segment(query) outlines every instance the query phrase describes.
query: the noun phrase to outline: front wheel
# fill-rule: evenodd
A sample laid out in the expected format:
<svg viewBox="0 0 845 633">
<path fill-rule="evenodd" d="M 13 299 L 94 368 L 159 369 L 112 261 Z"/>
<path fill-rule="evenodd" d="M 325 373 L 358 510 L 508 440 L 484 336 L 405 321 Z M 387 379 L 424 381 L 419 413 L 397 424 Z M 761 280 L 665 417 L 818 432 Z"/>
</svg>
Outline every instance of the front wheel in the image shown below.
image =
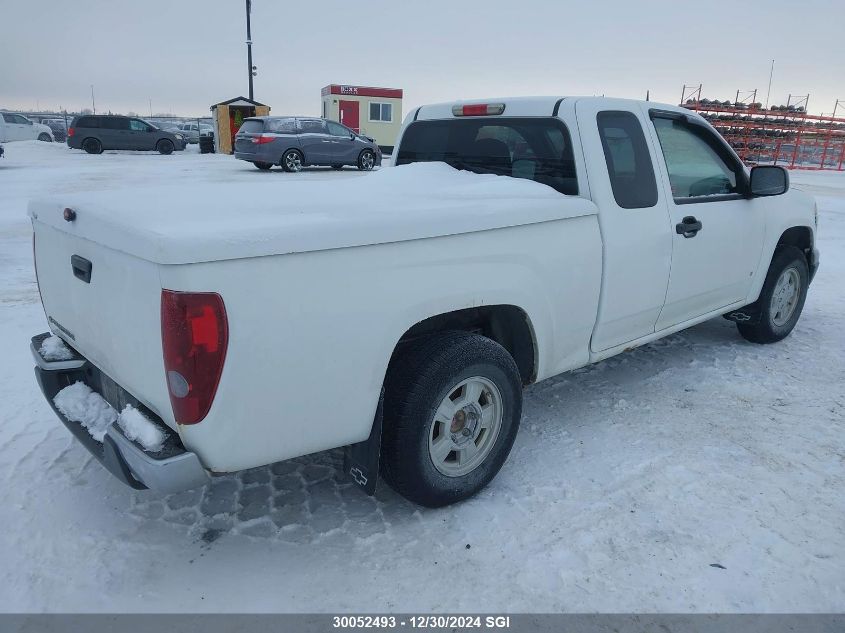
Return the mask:
<svg viewBox="0 0 845 633">
<path fill-rule="evenodd" d="M 375 157 L 374 153 L 370 150 L 364 150 L 360 155 L 358 161 L 358 169 L 360 170 L 367 171 L 372 170 L 375 164 Z"/>
<path fill-rule="evenodd" d="M 168 139 L 163 139 L 158 142 L 156 149 L 159 153 L 163 155 L 167 155 L 172 154 L 174 150 L 174 146 L 173 142 Z"/>
<path fill-rule="evenodd" d="M 469 498 L 485 487 L 497 474 L 511 450 L 520 422 L 522 406 L 522 388 L 518 368 L 509 353 L 497 343 L 480 335 L 456 331 L 437 334 L 412 341 L 391 360 L 385 385 L 384 424 L 382 443 L 382 474 L 389 485 L 411 501 L 430 507 L 440 507 Z"/>
<path fill-rule="evenodd" d="M 38 140 L 44 142 L 52 142 L 52 139 L 49 134 L 45 133 L 41 133 L 38 137 Z"/>
<path fill-rule="evenodd" d="M 775 253 L 758 300 L 759 310 L 759 319 L 755 324 L 737 322 L 739 333 L 747 340 L 757 343 L 773 343 L 781 340 L 790 334 L 800 317 L 806 298 L 809 282 L 809 275 L 807 262 L 803 252 L 796 247 L 789 246 L 778 249 Z"/>
</svg>

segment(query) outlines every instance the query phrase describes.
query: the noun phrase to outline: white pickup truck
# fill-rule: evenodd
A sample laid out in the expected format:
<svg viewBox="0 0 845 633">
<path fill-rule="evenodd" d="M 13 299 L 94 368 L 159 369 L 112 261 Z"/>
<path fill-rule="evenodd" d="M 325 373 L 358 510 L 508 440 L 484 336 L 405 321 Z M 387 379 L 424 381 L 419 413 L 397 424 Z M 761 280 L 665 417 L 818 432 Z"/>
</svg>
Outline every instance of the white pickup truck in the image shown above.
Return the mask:
<svg viewBox="0 0 845 633">
<path fill-rule="evenodd" d="M 210 477 L 345 445 L 347 472 L 370 493 L 380 475 L 402 495 L 422 505 L 440 506 L 468 498 L 492 480 L 508 456 L 520 423 L 523 386 L 612 356 L 720 315 L 736 322 L 741 336 L 760 344 L 787 337 L 799 318 L 817 264 L 815 203 L 808 195 L 789 189 L 788 172 L 772 165 L 747 170 L 724 140 L 699 115 L 674 106 L 616 99 L 546 97 L 423 106 L 408 115 L 396 147 L 395 166 L 358 179 L 210 185 L 181 199 L 171 188 L 70 195 L 31 203 L 36 271 L 50 332 L 32 338 L 39 384 L 67 427 L 119 478 L 137 488 L 177 489 L 201 485 Z M 150 449 L 121 419 L 128 406 L 167 434 L 164 444 Z M 105 409 L 110 411 L 96 441 L 89 432 Z M 85 398 L 68 405 L 73 385 Z"/>
</svg>

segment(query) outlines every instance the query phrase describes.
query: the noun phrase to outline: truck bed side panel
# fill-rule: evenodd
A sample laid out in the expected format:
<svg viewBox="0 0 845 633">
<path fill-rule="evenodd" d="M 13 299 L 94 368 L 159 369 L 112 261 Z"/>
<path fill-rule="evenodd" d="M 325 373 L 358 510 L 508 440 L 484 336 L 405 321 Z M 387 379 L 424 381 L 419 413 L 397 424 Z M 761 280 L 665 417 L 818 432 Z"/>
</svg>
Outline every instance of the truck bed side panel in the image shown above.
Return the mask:
<svg viewBox="0 0 845 633">
<path fill-rule="evenodd" d="M 232 471 L 361 441 L 368 436 L 387 365 L 397 341 L 412 325 L 430 316 L 463 308 L 496 304 L 517 305 L 529 315 L 539 351 L 538 372 L 540 378 L 585 364 L 598 301 L 601 271 L 601 246 L 594 204 L 581 200 L 592 211 L 590 215 L 492 231 L 390 244 L 291 255 L 161 267 L 162 284 L 170 289 L 219 292 L 225 301 L 229 324 L 229 349 L 216 398 L 208 417 L 199 424 L 182 427 L 182 440 L 213 471 Z"/>
</svg>

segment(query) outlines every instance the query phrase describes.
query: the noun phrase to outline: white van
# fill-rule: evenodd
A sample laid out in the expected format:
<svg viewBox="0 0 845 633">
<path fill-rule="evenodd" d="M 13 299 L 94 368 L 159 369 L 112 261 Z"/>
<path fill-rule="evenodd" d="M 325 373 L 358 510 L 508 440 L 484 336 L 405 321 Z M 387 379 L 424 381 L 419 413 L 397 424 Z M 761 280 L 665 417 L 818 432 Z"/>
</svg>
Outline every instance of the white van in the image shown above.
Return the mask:
<svg viewBox="0 0 845 633">
<path fill-rule="evenodd" d="M 0 142 L 6 142 L 24 140 L 38 140 L 50 142 L 54 141 L 54 137 L 51 129 L 47 126 L 39 123 L 35 123 L 26 117 L 15 113 L 2 112 L 0 115 Z"/>
</svg>

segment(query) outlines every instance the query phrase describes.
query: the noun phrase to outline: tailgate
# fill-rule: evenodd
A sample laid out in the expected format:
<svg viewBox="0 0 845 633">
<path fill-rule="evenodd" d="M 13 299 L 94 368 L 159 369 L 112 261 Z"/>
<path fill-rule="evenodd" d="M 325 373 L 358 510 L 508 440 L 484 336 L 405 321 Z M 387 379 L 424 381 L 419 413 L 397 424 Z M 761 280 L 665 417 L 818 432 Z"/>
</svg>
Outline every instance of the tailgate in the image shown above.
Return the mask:
<svg viewBox="0 0 845 633">
<path fill-rule="evenodd" d="M 155 413 L 171 427 L 175 428 L 165 382 L 160 327 L 160 285 L 158 265 L 107 247 L 80 236 L 72 234 L 33 218 L 36 270 L 43 303 L 50 329 Z"/>
</svg>

